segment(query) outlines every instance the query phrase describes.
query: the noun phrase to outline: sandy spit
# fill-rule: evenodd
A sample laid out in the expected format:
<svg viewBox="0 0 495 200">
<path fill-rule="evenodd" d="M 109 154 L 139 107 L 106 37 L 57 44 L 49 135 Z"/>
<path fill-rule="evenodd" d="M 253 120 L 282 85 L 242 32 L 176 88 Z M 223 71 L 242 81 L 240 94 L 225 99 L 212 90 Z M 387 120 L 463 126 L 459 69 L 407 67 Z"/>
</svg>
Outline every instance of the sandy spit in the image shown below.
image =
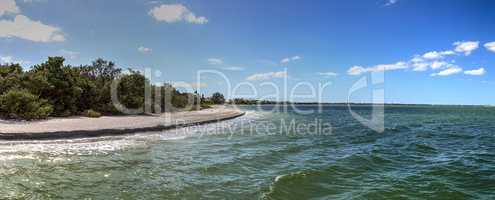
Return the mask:
<svg viewBox="0 0 495 200">
<path fill-rule="evenodd" d="M 63 118 L 54 118 L 42 121 L 24 122 L 17 122 L 0 120 L 0 139 L 7 140 L 51 139 L 90 137 L 127 134 L 139 132 L 164 130 L 187 126 L 216 122 L 224 120 L 231 119 L 244 115 L 244 111 L 222 107 L 217 107 L 198 111 L 193 111 L 169 113 L 165 113 L 161 115 L 149 116 L 142 115 L 136 116 L 106 116 L 98 118 L 77 117 Z"/>
</svg>

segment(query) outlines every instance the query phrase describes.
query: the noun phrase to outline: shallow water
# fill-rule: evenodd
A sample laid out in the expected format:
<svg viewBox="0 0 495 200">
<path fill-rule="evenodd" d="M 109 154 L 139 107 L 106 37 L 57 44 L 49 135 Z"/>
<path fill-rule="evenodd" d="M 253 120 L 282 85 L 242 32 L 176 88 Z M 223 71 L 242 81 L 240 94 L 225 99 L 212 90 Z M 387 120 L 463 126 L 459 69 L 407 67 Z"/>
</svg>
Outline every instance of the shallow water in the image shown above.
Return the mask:
<svg viewBox="0 0 495 200">
<path fill-rule="evenodd" d="M 290 107 L 272 111 L 273 106 L 264 106 L 262 111 L 256 110 L 254 106 L 245 106 L 246 116 L 224 122 L 155 133 L 143 133 L 125 136 L 67 140 L 44 141 L 0 141 L 0 197 L 7 198 L 64 199 L 70 198 L 115 199 L 287 199 L 381 199 L 385 198 L 490 199 L 495 199 L 495 108 L 467 106 L 385 106 L 385 129 L 383 133 L 376 132 L 362 125 L 352 117 L 345 106 L 325 106 L 322 113 L 307 115 L 298 114 Z M 280 128 L 281 123 L 289 124 L 293 118 L 299 124 L 310 124 L 318 120 L 331 124 L 331 128 L 313 132 Z M 360 106 L 353 108 L 365 116 L 370 113 L 370 107 Z M 299 109 L 313 109 L 317 107 L 305 105 Z M 271 124 L 275 125 L 269 129 L 265 128 Z"/>
</svg>

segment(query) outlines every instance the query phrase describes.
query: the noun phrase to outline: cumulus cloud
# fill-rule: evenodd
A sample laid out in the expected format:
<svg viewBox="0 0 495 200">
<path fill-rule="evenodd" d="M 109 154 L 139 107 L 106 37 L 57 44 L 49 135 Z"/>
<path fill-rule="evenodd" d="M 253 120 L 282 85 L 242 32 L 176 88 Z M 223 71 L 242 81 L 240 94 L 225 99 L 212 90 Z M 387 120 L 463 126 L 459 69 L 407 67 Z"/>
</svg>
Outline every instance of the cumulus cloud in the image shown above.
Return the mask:
<svg viewBox="0 0 495 200">
<path fill-rule="evenodd" d="M 463 70 L 463 69 L 457 66 L 454 66 L 450 67 L 437 73 L 434 73 L 430 75 L 432 76 L 449 76 L 455 74 L 461 73 Z"/>
<path fill-rule="evenodd" d="M 450 51 L 439 51 L 441 52 L 434 51 L 428 52 L 424 54 L 423 54 L 422 58 L 430 60 L 437 59 L 442 59 L 444 56 L 453 55 L 455 54 L 455 52 L 448 50 Z"/>
<path fill-rule="evenodd" d="M 415 55 L 410 61 L 414 63 L 417 63 L 425 61 L 424 60 L 421 56 L 417 55 Z"/>
<path fill-rule="evenodd" d="M 290 58 L 283 58 L 280 62 L 280 63 L 285 64 L 290 62 Z"/>
<path fill-rule="evenodd" d="M 15 0 L 0 0 L 0 16 L 1 16 L 8 13 L 12 14 L 16 14 L 20 12 L 20 10 L 17 6 Z"/>
<path fill-rule="evenodd" d="M 13 21 L 7 20 L 0 20 L 0 37 L 15 37 L 36 42 L 61 42 L 66 40 L 60 28 L 43 24 L 39 21 L 34 21 L 23 15 L 17 15 Z"/>
<path fill-rule="evenodd" d="M 428 70 L 429 63 L 419 62 L 418 63 L 414 63 L 412 64 L 413 68 L 413 71 L 424 71 Z"/>
<path fill-rule="evenodd" d="M 359 75 L 363 73 L 366 73 L 367 71 L 367 69 L 361 66 L 353 66 L 347 71 L 348 75 Z"/>
<path fill-rule="evenodd" d="M 157 6 L 152 8 L 148 13 L 150 15 L 156 20 L 161 22 L 172 23 L 183 21 L 190 23 L 197 24 L 204 24 L 208 23 L 208 19 L 206 17 L 200 16 L 198 17 L 186 7 L 180 4 L 163 4 L 159 6 Z"/>
<path fill-rule="evenodd" d="M 408 66 L 406 62 L 401 61 L 396 63 L 390 64 L 382 64 L 376 65 L 372 67 L 367 67 L 367 68 L 360 66 L 354 66 L 349 69 L 347 73 L 350 75 L 359 75 L 368 72 L 373 72 L 388 71 L 393 70 L 404 69 L 408 68 Z"/>
<path fill-rule="evenodd" d="M 195 82 L 187 83 L 189 82 L 184 82 L 178 81 L 180 82 L 172 82 L 171 85 L 176 88 L 206 88 L 208 86 L 207 83 L 203 82 Z"/>
<path fill-rule="evenodd" d="M 288 76 L 288 73 L 285 71 L 281 71 L 277 72 L 272 72 L 264 73 L 254 74 L 246 78 L 246 80 L 251 81 L 255 81 L 268 80 L 276 78 L 284 78 Z"/>
<path fill-rule="evenodd" d="M 431 64 L 431 68 L 434 70 L 442 68 L 449 65 L 450 64 L 444 61 L 435 61 Z"/>
<path fill-rule="evenodd" d="M 454 55 L 457 56 L 464 54 L 465 55 L 469 55 L 479 47 L 479 41 L 464 41 L 453 43 L 455 50 L 435 51 L 430 51 L 423 54 L 415 55 L 407 62 L 399 62 L 392 64 L 383 64 L 370 67 L 354 66 L 348 69 L 347 74 L 350 75 L 358 75 L 369 72 L 385 71 L 403 69 L 411 69 L 418 72 L 430 70 L 442 70 L 431 74 L 431 76 L 447 76 L 463 72 L 464 70 L 460 67 L 454 64 L 455 60 L 447 61 L 446 57 Z M 464 74 L 471 75 L 484 75 L 486 72 L 484 68 L 480 68 L 480 69 L 465 71 Z M 495 41 L 484 44 L 484 45 L 489 51 L 495 52 Z"/>
<path fill-rule="evenodd" d="M 319 72 L 318 75 L 327 76 L 337 76 L 338 74 L 334 72 Z"/>
<path fill-rule="evenodd" d="M 457 52 L 464 53 L 466 56 L 471 54 L 472 51 L 476 50 L 479 46 L 479 41 L 459 41 L 452 44 L 455 46 L 455 51 Z"/>
<path fill-rule="evenodd" d="M 485 44 L 484 45 L 485 48 L 490 51 L 495 52 L 495 40 L 494 42 L 490 42 Z"/>
<path fill-rule="evenodd" d="M 478 68 L 480 69 L 472 70 L 467 70 L 463 72 L 467 75 L 469 75 L 480 76 L 486 74 L 486 70 L 483 68 Z"/>
<path fill-rule="evenodd" d="M 291 57 L 284 58 L 279 62 L 283 65 L 288 64 L 290 62 L 302 59 L 302 57 L 300 56 L 296 56 L 298 55 Z"/>
<path fill-rule="evenodd" d="M 397 3 L 399 1 L 397 0 L 388 0 L 385 4 L 385 6 L 390 6 Z"/>
<path fill-rule="evenodd" d="M 150 48 L 144 47 L 142 46 L 137 49 L 138 51 L 138 52 L 145 54 L 148 54 L 152 52 L 152 49 Z"/>
<path fill-rule="evenodd" d="M 11 56 L 0 56 L 0 64 L 8 64 L 12 63 L 19 64 L 29 64 L 30 62 L 28 61 L 18 60 Z"/>
<path fill-rule="evenodd" d="M 245 69 L 243 67 L 233 66 L 225 66 L 227 67 L 223 67 L 220 69 L 231 71 L 241 71 Z"/>
<path fill-rule="evenodd" d="M 211 58 L 207 59 L 207 60 L 210 65 L 219 65 L 223 64 L 223 60 L 218 58 Z"/>
<path fill-rule="evenodd" d="M 219 69 L 231 71 L 241 71 L 245 69 L 242 67 L 226 64 L 223 59 L 217 58 L 210 58 L 208 59 L 207 60 L 208 64 L 211 65 L 217 66 Z"/>
<path fill-rule="evenodd" d="M 60 54 L 65 57 L 67 58 L 74 59 L 78 57 L 80 53 L 78 52 L 62 49 L 59 51 L 59 55 Z"/>
</svg>

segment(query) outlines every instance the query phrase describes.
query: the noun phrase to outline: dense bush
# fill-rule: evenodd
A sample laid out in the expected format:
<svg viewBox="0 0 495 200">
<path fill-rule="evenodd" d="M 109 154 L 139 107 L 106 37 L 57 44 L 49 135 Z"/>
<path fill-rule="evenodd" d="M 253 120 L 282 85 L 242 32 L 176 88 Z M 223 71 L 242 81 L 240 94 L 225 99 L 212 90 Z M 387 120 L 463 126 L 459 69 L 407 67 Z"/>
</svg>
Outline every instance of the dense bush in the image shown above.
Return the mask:
<svg viewBox="0 0 495 200">
<path fill-rule="evenodd" d="M 76 66 L 64 65 L 65 58 L 61 57 L 49 57 L 47 61 L 41 64 L 33 66 L 30 70 L 24 71 L 19 64 L 6 64 L 0 65 L 0 94 L 2 98 L 0 105 L 0 116 L 5 118 L 26 119 L 41 119 L 50 116 L 69 116 L 82 113 L 87 116 L 98 116 L 102 114 L 121 114 L 113 103 L 111 93 L 113 83 L 118 80 L 117 90 L 119 102 L 129 109 L 141 108 L 144 106 L 153 108 L 142 111 L 151 112 L 173 111 L 185 108 L 199 109 L 201 104 L 205 104 L 197 93 L 181 93 L 168 83 L 161 86 L 152 85 L 144 75 L 129 68 L 129 73 L 125 73 L 112 62 L 101 59 L 97 59 L 89 65 Z M 151 86 L 151 102 L 145 102 L 145 86 Z M 222 94 L 219 102 L 225 102 Z M 157 96 L 157 90 L 162 94 Z"/>
<path fill-rule="evenodd" d="M 224 94 L 218 93 L 220 92 L 217 92 L 213 93 L 213 94 L 211 98 L 211 101 L 215 104 L 223 104 L 225 103 L 225 99 L 223 95 Z"/>
<path fill-rule="evenodd" d="M 21 86 L 22 72 L 22 68 L 20 65 L 16 64 L 7 64 L 7 65 L 0 67 L 0 94 L 2 94 L 9 90 L 13 88 L 17 88 Z"/>
<path fill-rule="evenodd" d="M 52 113 L 53 109 L 46 99 L 41 99 L 37 96 L 32 94 L 28 91 L 24 89 L 22 90 L 12 89 L 1 95 L 0 96 L 0 111 L 4 116 L 2 117 L 13 119 L 24 119 L 28 120 L 37 119 L 43 119 L 48 117 Z"/>
<path fill-rule="evenodd" d="M 101 113 L 98 112 L 91 109 L 84 111 L 84 116 L 92 118 L 97 118 L 101 117 Z"/>
<path fill-rule="evenodd" d="M 121 103 L 128 108 L 133 109 L 139 108 L 143 107 L 145 99 L 145 85 L 148 80 L 142 75 L 136 71 L 130 70 L 130 74 L 124 75 L 121 79 L 119 84 L 118 91 L 119 98 Z"/>
</svg>

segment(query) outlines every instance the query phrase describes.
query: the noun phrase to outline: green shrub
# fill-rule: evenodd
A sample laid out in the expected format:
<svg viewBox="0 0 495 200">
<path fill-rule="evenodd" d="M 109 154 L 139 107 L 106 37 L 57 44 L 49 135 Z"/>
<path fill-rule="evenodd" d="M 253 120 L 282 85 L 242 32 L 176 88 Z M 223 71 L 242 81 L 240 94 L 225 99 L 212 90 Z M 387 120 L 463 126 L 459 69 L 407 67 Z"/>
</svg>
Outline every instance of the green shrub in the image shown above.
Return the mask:
<svg viewBox="0 0 495 200">
<path fill-rule="evenodd" d="M 142 108 L 145 102 L 145 84 L 150 81 L 144 76 L 137 71 L 130 70 L 130 74 L 123 75 L 121 78 L 118 89 L 118 96 L 120 101 L 126 108 L 135 109 Z"/>
<path fill-rule="evenodd" d="M 102 116 L 101 113 L 98 112 L 91 109 L 84 111 L 84 115 L 87 117 L 94 118 L 98 118 Z"/>
<path fill-rule="evenodd" d="M 224 104 L 225 102 L 225 100 L 224 95 L 218 92 L 214 92 L 211 98 L 211 100 L 212 100 L 214 104 Z"/>
<path fill-rule="evenodd" d="M 201 109 L 209 109 L 213 107 L 209 104 L 201 104 Z"/>
<path fill-rule="evenodd" d="M 27 120 L 38 119 L 44 119 L 48 117 L 53 111 L 53 107 L 49 104 L 47 100 L 41 99 L 37 96 L 30 93 L 29 91 L 25 90 L 11 89 L 5 93 L 0 96 L 0 112 L 4 117 L 12 119 L 23 119 Z"/>
</svg>

